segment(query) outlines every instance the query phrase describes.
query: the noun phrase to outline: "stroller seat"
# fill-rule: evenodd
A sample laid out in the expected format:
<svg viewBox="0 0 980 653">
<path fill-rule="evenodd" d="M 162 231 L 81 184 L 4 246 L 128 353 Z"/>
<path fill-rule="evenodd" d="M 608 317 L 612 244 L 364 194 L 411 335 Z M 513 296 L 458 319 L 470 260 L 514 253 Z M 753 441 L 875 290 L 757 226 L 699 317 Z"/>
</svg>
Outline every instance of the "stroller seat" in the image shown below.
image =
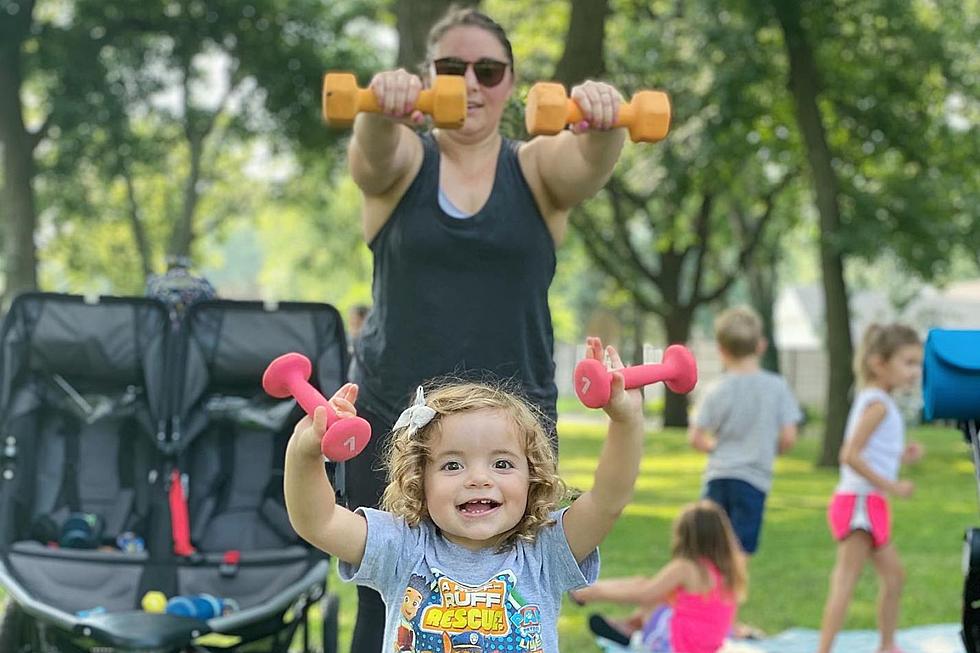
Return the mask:
<svg viewBox="0 0 980 653">
<path fill-rule="evenodd" d="M 261 630 L 257 625 L 266 622 L 269 634 L 282 629 L 282 622 L 269 621 L 269 616 L 279 616 L 287 606 L 282 599 L 294 596 L 297 588 L 323 581 L 330 566 L 325 555 L 302 542 L 288 522 L 282 488 L 285 448 L 294 426 L 302 414 L 294 401 L 269 398 L 260 385 L 267 364 L 283 353 L 299 351 L 314 361 L 314 383 L 325 393 L 332 393 L 346 381 L 347 353 L 340 314 L 327 304 L 281 303 L 272 311 L 259 302 L 211 300 L 195 303 L 186 315 L 178 399 L 175 405 L 171 444 L 186 484 L 190 542 L 195 554 L 181 558 L 177 566 L 178 590 L 182 595 L 205 591 L 235 602 L 241 609 L 209 623 L 216 632 L 238 634 L 245 622 L 253 636 Z M 335 636 L 336 624 L 327 623 L 323 629 Z"/>
<path fill-rule="evenodd" d="M 250 651 L 286 651 L 299 627 L 309 621 L 309 607 L 325 595 L 329 559 L 300 540 L 289 524 L 281 488 L 286 443 L 301 413 L 292 400 L 274 400 L 261 390 L 261 376 L 268 363 L 283 352 L 300 351 L 315 363 L 314 383 L 329 395 L 346 380 L 347 350 L 339 313 L 327 304 L 289 303 L 270 310 L 258 302 L 211 300 L 192 305 L 175 331 L 163 302 L 144 298 L 102 298 L 94 304 L 74 296 L 31 292 L 16 299 L 0 331 L 0 433 L 5 445 L 0 465 L 0 582 L 10 593 L 7 618 L 0 622 L 0 642 L 9 641 L 5 626 L 16 620 L 21 649 L 87 650 L 91 642 L 124 650 L 212 650 L 196 639 L 210 632 L 230 636 Z M 194 619 L 141 612 L 141 599 L 151 590 L 169 597 L 208 594 L 218 598 L 226 610 L 212 618 Z M 325 649 L 336 636 L 335 611 L 324 626 Z"/>
<path fill-rule="evenodd" d="M 49 608 L 69 614 L 98 607 L 107 610 L 136 609 L 147 554 L 144 550 L 125 552 L 116 547 L 117 537 L 125 533 L 132 540 L 143 535 L 147 527 L 154 441 L 162 431 L 160 394 L 162 378 L 144 368 L 142 354 L 163 348 L 165 335 L 163 306 L 151 301 L 112 302 L 96 305 L 41 293 L 15 303 L 5 323 L 3 346 L 4 375 L 0 393 L 6 448 L 3 485 L 0 496 L 0 532 L 10 574 L 33 597 Z M 92 586 L 105 588 L 94 601 Z"/>
</svg>

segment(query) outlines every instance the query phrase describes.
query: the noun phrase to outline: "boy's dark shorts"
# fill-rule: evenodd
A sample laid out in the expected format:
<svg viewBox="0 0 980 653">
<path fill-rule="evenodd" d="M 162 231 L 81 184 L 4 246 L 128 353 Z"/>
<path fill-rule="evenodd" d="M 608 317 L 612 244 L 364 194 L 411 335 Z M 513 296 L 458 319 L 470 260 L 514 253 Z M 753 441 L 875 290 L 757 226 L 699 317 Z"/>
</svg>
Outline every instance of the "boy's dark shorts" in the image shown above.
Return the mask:
<svg viewBox="0 0 980 653">
<path fill-rule="evenodd" d="M 709 499 L 720 505 L 728 516 L 737 537 L 744 551 L 749 554 L 753 554 L 757 548 L 766 498 L 766 494 L 749 483 L 738 479 L 714 479 L 707 482 L 703 497 Z"/>
</svg>

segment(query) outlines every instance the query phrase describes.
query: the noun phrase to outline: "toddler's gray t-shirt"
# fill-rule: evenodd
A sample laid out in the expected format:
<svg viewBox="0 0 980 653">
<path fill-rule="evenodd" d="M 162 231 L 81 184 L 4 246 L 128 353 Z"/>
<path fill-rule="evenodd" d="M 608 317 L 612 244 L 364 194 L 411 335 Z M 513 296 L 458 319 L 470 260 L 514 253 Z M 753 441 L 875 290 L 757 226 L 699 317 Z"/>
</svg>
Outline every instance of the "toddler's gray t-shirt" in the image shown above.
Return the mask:
<svg viewBox="0 0 980 653">
<path fill-rule="evenodd" d="M 540 530 L 534 543 L 520 542 L 502 552 L 491 550 L 472 551 L 446 540 L 428 519 L 413 528 L 402 519 L 383 511 L 359 508 L 367 520 L 367 543 L 360 566 L 339 562 L 340 578 L 378 590 L 386 605 L 384 651 L 410 650 L 437 653 L 460 651 L 511 651 L 523 653 L 558 653 L 557 621 L 563 592 L 595 582 L 600 568 L 598 550 L 593 551 L 579 565 L 571 553 L 562 525 L 564 510 L 551 514 L 557 522 Z"/>
<path fill-rule="evenodd" d="M 778 450 L 779 434 L 783 427 L 798 423 L 802 416 L 799 405 L 789 386 L 783 377 L 766 369 L 749 373 L 726 373 L 708 391 L 702 400 L 695 419 L 696 426 L 712 431 L 717 439 L 717 446 L 710 456 L 704 475 L 704 482 L 721 478 L 742 480 L 767 493 L 771 490 L 773 462 Z"/>
</svg>

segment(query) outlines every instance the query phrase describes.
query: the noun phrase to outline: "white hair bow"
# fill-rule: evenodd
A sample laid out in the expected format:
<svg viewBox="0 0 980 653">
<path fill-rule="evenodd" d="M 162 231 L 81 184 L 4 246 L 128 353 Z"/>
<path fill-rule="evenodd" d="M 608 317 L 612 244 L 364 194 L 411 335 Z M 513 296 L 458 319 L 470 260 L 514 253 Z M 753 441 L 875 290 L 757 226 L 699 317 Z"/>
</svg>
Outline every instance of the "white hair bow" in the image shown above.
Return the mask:
<svg viewBox="0 0 980 653">
<path fill-rule="evenodd" d="M 424 390 L 422 386 L 418 386 L 415 399 L 412 405 L 401 413 L 398 419 L 392 428 L 395 430 L 408 427 L 410 434 L 425 426 L 435 417 L 436 411 L 425 404 Z"/>
</svg>

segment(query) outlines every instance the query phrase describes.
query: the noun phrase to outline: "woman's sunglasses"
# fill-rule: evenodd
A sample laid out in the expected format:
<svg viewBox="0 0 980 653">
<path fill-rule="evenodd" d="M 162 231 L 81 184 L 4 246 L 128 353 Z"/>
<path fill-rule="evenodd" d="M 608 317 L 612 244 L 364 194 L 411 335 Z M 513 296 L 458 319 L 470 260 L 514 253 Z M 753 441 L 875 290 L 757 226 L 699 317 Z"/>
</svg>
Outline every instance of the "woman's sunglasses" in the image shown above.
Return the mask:
<svg viewBox="0 0 980 653">
<path fill-rule="evenodd" d="M 508 65 L 508 63 L 488 58 L 482 58 L 474 62 L 468 62 L 456 57 L 447 57 L 434 60 L 435 74 L 464 76 L 468 66 L 472 66 L 476 79 L 482 87 L 491 88 L 497 86 L 504 78 Z"/>
</svg>

